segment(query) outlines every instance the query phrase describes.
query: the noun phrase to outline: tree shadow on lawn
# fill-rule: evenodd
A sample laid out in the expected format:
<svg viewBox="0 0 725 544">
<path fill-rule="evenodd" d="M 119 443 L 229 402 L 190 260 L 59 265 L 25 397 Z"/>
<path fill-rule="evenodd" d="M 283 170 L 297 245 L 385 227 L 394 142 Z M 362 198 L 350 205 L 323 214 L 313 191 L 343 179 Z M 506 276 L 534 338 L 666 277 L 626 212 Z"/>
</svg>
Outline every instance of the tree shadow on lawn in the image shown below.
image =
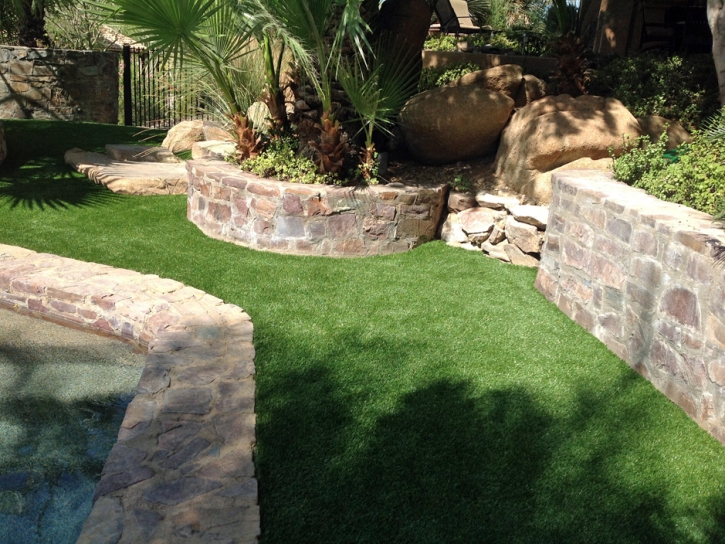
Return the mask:
<svg viewBox="0 0 725 544">
<path fill-rule="evenodd" d="M 4 167 L 0 172 L 0 206 L 8 206 L 12 209 L 20 207 L 32 210 L 37 207 L 41 210 L 48 208 L 55 210 L 73 207 L 83 207 L 104 205 L 122 197 L 76 173 L 72 172 L 68 166 L 48 158 L 25 163 L 22 167 L 9 171 Z"/>
<path fill-rule="evenodd" d="M 545 405 L 527 388 L 515 385 L 482 391 L 463 379 L 436 378 L 397 398 L 389 410 L 363 426 L 351 406 L 367 403 L 376 392 L 340 384 L 335 365 L 343 358 L 336 349 L 305 365 L 297 352 L 288 370 L 278 370 L 259 396 L 258 458 L 264 543 L 403 543 L 676 542 L 725 542 L 725 495 L 683 507 L 671 499 L 679 492 L 671 482 L 662 481 L 648 469 L 667 455 L 681 453 L 646 449 L 643 429 L 662 424 L 661 407 L 641 390 L 651 387 L 632 371 L 623 372 L 615 385 L 603 390 L 584 387 L 575 392 L 571 409 Z M 351 337 L 345 340 L 355 348 L 373 353 L 376 342 L 363 342 Z M 397 355 L 409 357 L 411 349 L 398 345 Z"/>
<path fill-rule="evenodd" d="M 8 154 L 0 169 L 0 206 L 7 205 L 14 209 L 18 207 L 46 209 L 59 209 L 102 205 L 122 197 L 76 173 L 63 161 L 66 150 L 77 147 L 90 151 L 103 152 L 107 143 L 130 143 L 150 145 L 159 145 L 162 131 L 130 127 L 57 121 L 15 120 L 4 120 Z"/>
</svg>

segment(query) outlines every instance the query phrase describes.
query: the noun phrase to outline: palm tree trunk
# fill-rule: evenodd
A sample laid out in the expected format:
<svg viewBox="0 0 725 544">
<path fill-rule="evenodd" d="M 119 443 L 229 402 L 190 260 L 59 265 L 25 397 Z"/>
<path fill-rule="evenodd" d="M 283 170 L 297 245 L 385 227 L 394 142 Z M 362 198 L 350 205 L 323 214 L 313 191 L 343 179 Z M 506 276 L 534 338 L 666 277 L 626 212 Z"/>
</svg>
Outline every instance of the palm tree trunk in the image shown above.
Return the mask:
<svg viewBox="0 0 725 544">
<path fill-rule="evenodd" d="M 39 10 L 32 10 L 32 0 L 23 0 L 22 5 L 23 14 L 20 18 L 19 39 L 19 45 L 27 47 L 50 47 L 50 40 L 45 29 L 44 8 L 42 4 Z"/>
<path fill-rule="evenodd" d="M 408 49 L 412 58 L 416 58 L 417 66 L 416 71 L 420 73 L 422 66 L 422 51 L 429 29 L 433 12 L 433 5 L 430 0 L 386 0 L 382 5 L 375 22 L 375 40 L 387 35 L 396 39 L 389 42 L 396 47 L 403 47 Z"/>
<path fill-rule="evenodd" d="M 721 104 L 725 106 L 725 8 L 723 0 L 708 0 L 707 5 L 707 16 L 713 39 L 713 55 L 718 79 L 720 100 Z"/>
</svg>

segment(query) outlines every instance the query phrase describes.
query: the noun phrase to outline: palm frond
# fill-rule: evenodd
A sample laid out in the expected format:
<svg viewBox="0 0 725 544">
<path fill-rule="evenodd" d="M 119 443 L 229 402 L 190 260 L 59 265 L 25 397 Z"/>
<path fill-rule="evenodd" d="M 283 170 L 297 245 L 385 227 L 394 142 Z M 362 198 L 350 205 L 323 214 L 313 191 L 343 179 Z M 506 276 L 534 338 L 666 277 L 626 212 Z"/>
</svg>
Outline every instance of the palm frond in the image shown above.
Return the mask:
<svg viewBox="0 0 725 544">
<path fill-rule="evenodd" d="M 725 108 L 714 114 L 703 122 L 703 129 L 707 138 L 714 140 L 725 138 Z M 725 205 L 724 207 L 724 214 L 725 212 Z"/>
</svg>

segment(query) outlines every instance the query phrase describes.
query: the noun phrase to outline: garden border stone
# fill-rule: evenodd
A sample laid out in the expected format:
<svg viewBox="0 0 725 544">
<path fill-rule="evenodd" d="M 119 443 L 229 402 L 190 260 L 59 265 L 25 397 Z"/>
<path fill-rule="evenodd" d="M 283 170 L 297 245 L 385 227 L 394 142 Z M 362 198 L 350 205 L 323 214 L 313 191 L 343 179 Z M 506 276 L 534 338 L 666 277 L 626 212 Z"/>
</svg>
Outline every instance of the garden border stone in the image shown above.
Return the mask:
<svg viewBox="0 0 725 544">
<path fill-rule="evenodd" d="M 256 542 L 260 529 L 257 487 L 252 456 L 255 439 L 255 371 L 252 321 L 241 308 L 171 279 L 36 252 L 12 246 L 0 245 L 0 306 L 86 330 L 119 337 L 147 350 L 145 365 L 134 400 L 129 404 L 115 444 L 106 462 L 94 495 L 94 505 L 79 538 L 78 544 L 149 542 Z"/>
<path fill-rule="evenodd" d="M 252 248 L 290 254 L 338 256 L 361 256 L 390 254 L 407 251 L 434 238 L 446 201 L 448 185 L 444 183 L 432 186 L 408 186 L 401 184 L 377 185 L 362 187 L 341 187 L 329 185 L 311 185 L 283 182 L 263 178 L 251 173 L 241 171 L 238 166 L 215 160 L 187 160 L 188 180 L 187 218 L 208 236 Z"/>
<path fill-rule="evenodd" d="M 683 206 L 662 201 L 639 190 L 613 180 L 611 174 L 592 171 L 568 171 L 553 174 L 553 193 L 541 262 L 536 281 L 536 288 L 566 314 L 599 339 L 611 350 L 685 411 L 698 424 L 725 444 L 725 268 L 716 261 L 725 255 L 725 232 L 714 224 L 712 216 Z"/>
</svg>

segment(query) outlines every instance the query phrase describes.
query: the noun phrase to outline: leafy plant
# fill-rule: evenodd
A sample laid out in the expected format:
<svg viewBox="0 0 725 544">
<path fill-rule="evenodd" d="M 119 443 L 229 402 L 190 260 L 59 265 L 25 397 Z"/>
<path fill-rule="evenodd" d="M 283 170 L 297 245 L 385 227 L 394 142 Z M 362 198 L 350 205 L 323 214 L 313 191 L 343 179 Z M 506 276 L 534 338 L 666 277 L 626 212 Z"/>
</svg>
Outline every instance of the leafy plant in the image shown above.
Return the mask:
<svg viewBox="0 0 725 544">
<path fill-rule="evenodd" d="M 375 162 L 375 147 L 373 141 L 373 135 L 376 130 L 392 136 L 391 129 L 398 114 L 408 99 L 415 91 L 416 63 L 404 48 L 386 43 L 385 39 L 378 43 L 372 59 L 358 59 L 352 66 L 346 65 L 340 70 L 339 81 L 356 111 L 362 125 L 365 138 L 365 147 L 361 160 L 363 178 L 370 180 L 375 177 L 372 172 Z"/>
<path fill-rule="evenodd" d="M 669 165 L 670 161 L 663 156 L 666 151 L 666 146 L 668 139 L 666 130 L 657 142 L 650 142 L 650 136 L 641 136 L 632 141 L 629 137 L 625 137 L 624 151 L 619 157 L 615 157 L 610 151 L 613 160 L 613 171 L 615 179 L 622 181 L 630 185 L 634 185 L 640 182 L 645 174 L 649 174 L 661 172 Z"/>
<path fill-rule="evenodd" d="M 634 146 L 616 160 L 614 164 L 615 177 L 645 190 L 656 197 L 688 206 L 713 215 L 720 213 L 725 199 L 725 139 L 711 136 L 707 132 L 694 131 L 692 142 L 679 147 L 678 161 L 672 162 L 661 156 L 666 144 L 666 136 L 656 144 Z"/>
<path fill-rule="evenodd" d="M 441 51 L 455 51 L 457 48 L 458 39 L 454 36 L 445 34 L 436 34 L 432 35 L 429 35 L 424 44 L 424 50 Z"/>
<path fill-rule="evenodd" d="M 250 171 L 260 176 L 299 183 L 313 184 L 317 183 L 326 184 L 339 183 L 339 177 L 328 174 L 319 174 L 317 165 L 310 159 L 298 154 L 298 143 L 295 138 L 287 136 L 278 138 L 271 141 L 265 150 L 255 157 L 250 158 L 241 163 L 242 170 Z"/>
<path fill-rule="evenodd" d="M 418 91 L 422 92 L 443 86 L 454 81 L 467 74 L 480 70 L 481 67 L 472 63 L 466 63 L 464 64 L 453 64 L 439 68 L 426 68 L 422 70 L 420 80 L 418 86 Z"/>
<path fill-rule="evenodd" d="M 686 128 L 690 130 L 701 125 L 704 119 L 714 114 L 720 108 L 717 79 L 711 55 L 695 55 L 687 57 L 675 56 L 665 57 L 652 54 L 643 54 L 615 60 L 593 72 L 590 92 L 597 95 L 617 98 L 637 117 L 649 115 L 659 115 L 668 119 L 677 120 Z"/>
<path fill-rule="evenodd" d="M 458 192 L 469 192 L 473 190 L 473 185 L 469 179 L 463 175 L 459 173 L 454 179 L 451 183 L 451 189 Z"/>
</svg>

